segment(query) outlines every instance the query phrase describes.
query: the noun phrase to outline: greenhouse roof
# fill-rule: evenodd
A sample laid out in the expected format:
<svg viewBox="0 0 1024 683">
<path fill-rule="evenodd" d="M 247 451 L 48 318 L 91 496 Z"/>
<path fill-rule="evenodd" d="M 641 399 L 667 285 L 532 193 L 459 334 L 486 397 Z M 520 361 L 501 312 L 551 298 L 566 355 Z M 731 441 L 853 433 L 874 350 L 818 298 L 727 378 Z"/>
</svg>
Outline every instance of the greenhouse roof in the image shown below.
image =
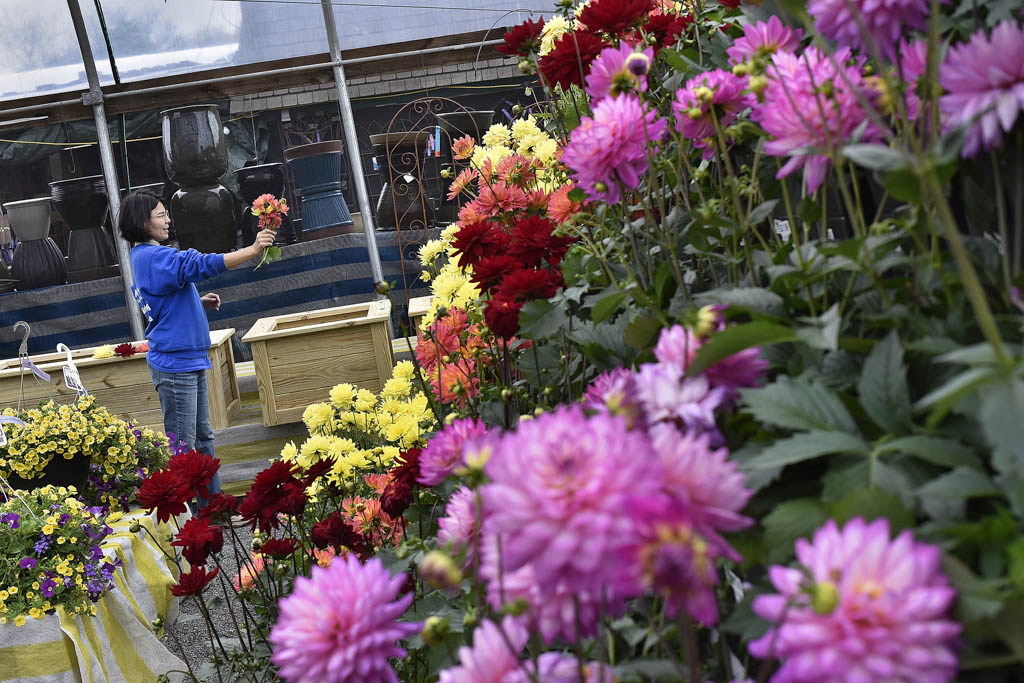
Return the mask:
<svg viewBox="0 0 1024 683">
<path fill-rule="evenodd" d="M 328 52 L 320 0 L 80 0 L 101 85 L 136 84 L 169 76 L 305 57 Z M 0 5 L 0 93 L 0 109 L 14 100 L 77 91 L 88 87 L 82 59 L 66 0 L 4 0 Z M 537 0 L 336 0 L 332 1 L 342 51 L 483 31 L 495 30 L 489 38 L 500 38 L 504 27 L 521 22 L 536 7 L 548 3 Z"/>
</svg>

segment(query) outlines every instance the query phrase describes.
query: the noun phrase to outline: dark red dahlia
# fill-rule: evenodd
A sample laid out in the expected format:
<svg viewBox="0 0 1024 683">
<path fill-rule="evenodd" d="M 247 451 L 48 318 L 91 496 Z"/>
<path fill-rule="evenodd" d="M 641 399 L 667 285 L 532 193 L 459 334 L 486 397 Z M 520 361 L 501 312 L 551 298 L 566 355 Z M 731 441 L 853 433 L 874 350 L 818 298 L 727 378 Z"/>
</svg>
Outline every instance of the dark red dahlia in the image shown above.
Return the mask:
<svg viewBox="0 0 1024 683">
<path fill-rule="evenodd" d="M 422 449 L 412 448 L 401 453 L 398 457 L 399 464 L 388 472 L 389 480 L 380 497 L 381 510 L 394 519 L 398 519 L 412 502 L 413 493 L 419 474 L 419 460 Z"/>
<path fill-rule="evenodd" d="M 511 339 L 518 330 L 519 314 L 523 304 L 509 299 L 495 297 L 487 302 L 484 313 L 486 323 L 489 329 L 496 335 L 506 340 Z"/>
<path fill-rule="evenodd" d="M 136 354 L 137 350 L 131 343 L 123 343 L 114 347 L 114 354 L 120 357 L 127 358 Z"/>
<path fill-rule="evenodd" d="M 167 469 L 176 473 L 189 488 L 191 493 L 203 498 L 209 498 L 211 493 L 208 489 L 208 485 L 218 470 L 220 463 L 219 459 L 193 449 L 175 456 L 168 461 Z"/>
<path fill-rule="evenodd" d="M 483 289 L 489 291 L 508 273 L 521 266 L 519 259 L 507 253 L 486 256 L 474 265 L 471 280 Z"/>
<path fill-rule="evenodd" d="M 238 501 L 234 496 L 222 493 L 218 493 L 207 499 L 207 504 L 199 510 L 199 516 L 207 518 L 216 521 L 221 520 L 225 517 L 229 517 L 238 511 L 239 506 Z"/>
<path fill-rule="evenodd" d="M 373 543 L 369 538 L 355 531 L 346 519 L 339 512 L 334 512 L 326 518 L 316 523 L 311 530 L 311 540 L 314 546 L 321 549 L 330 547 L 337 548 L 347 548 L 362 560 L 367 559 L 373 552 Z"/>
<path fill-rule="evenodd" d="M 718 0 L 720 5 L 729 8 L 733 9 L 737 8 L 741 4 L 741 0 Z"/>
<path fill-rule="evenodd" d="M 210 553 L 220 552 L 223 545 L 223 537 L 221 527 L 211 524 L 209 518 L 195 517 L 186 522 L 170 545 L 182 548 L 182 554 L 189 563 L 197 566 L 204 565 Z"/>
<path fill-rule="evenodd" d="M 239 512 L 254 528 L 258 526 L 262 532 L 268 532 L 279 527 L 278 514 L 302 515 L 307 501 L 305 493 L 305 484 L 294 475 L 294 466 L 279 460 L 257 475 L 250 490 L 239 508 Z"/>
<path fill-rule="evenodd" d="M 474 265 L 483 257 L 495 253 L 499 253 L 508 246 L 509 238 L 500 225 L 487 221 L 481 221 L 463 226 L 456 234 L 452 242 L 452 246 L 458 253 L 458 265 L 463 268 Z"/>
<path fill-rule="evenodd" d="M 590 31 L 602 31 L 614 36 L 618 36 L 633 26 L 654 7 L 652 0 L 595 0 L 583 10 L 579 17 L 579 22 Z"/>
<path fill-rule="evenodd" d="M 519 25 L 514 27 L 504 35 L 505 44 L 496 47 L 497 52 L 510 56 L 514 55 L 527 56 L 540 50 L 540 38 L 544 25 L 543 17 L 537 24 L 531 18 Z"/>
<path fill-rule="evenodd" d="M 188 484 L 175 472 L 168 470 L 160 470 L 144 480 L 136 497 L 140 507 L 151 510 L 156 509 L 158 521 L 165 522 L 172 516 L 176 516 L 187 511 L 186 502 L 192 497 Z"/>
<path fill-rule="evenodd" d="M 526 216 L 517 221 L 511 233 L 512 241 L 509 253 L 520 260 L 525 266 L 538 267 L 545 260 L 553 266 L 558 266 L 573 240 L 563 237 L 556 237 L 553 233 L 557 226 L 554 222 L 540 216 Z"/>
<path fill-rule="evenodd" d="M 570 85 L 575 84 L 581 87 L 593 61 L 607 44 L 591 31 L 576 30 L 578 31 L 565 33 L 556 42 L 552 50 L 540 60 L 539 68 L 545 82 L 552 87 L 559 85 L 564 89 L 568 89 Z"/>
<path fill-rule="evenodd" d="M 334 464 L 328 460 L 322 459 L 312 465 L 304 472 L 303 481 L 306 487 L 310 486 L 316 479 L 330 471 Z"/>
<path fill-rule="evenodd" d="M 663 48 L 673 46 L 689 25 L 693 23 L 692 15 L 677 15 L 661 14 L 659 15 L 651 16 L 643 27 L 643 32 L 655 38 L 655 52 L 659 51 Z"/>
<path fill-rule="evenodd" d="M 263 542 L 260 546 L 259 552 L 264 555 L 276 558 L 286 557 L 292 554 L 296 548 L 296 543 L 290 539 L 278 539 L 272 538 Z"/>
<path fill-rule="evenodd" d="M 183 597 L 200 593 L 216 576 L 219 570 L 215 567 L 212 572 L 207 573 L 205 566 L 195 566 L 190 572 L 181 574 L 177 583 L 171 587 L 171 594 L 178 597 Z"/>
<path fill-rule="evenodd" d="M 554 295 L 564 283 L 561 273 L 557 271 L 542 269 L 520 269 L 505 276 L 495 291 L 494 295 L 496 299 L 504 299 L 512 301 L 524 302 L 537 299 L 547 299 Z"/>
</svg>

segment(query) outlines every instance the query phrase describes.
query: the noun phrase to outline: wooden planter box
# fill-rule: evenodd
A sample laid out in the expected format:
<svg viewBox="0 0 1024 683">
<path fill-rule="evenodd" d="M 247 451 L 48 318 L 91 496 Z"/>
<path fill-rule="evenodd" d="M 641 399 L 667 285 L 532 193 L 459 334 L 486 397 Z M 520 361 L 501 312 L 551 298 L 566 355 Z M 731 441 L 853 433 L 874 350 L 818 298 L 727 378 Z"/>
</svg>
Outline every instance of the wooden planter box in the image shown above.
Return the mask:
<svg viewBox="0 0 1024 683">
<path fill-rule="evenodd" d="M 97 403 L 107 408 L 110 412 L 137 425 L 146 426 L 163 431 L 163 418 L 158 396 L 152 384 L 145 353 L 138 353 L 128 358 L 115 357 L 100 359 L 91 358 L 95 348 L 72 350 L 72 358 L 87 391 L 96 398 Z M 227 428 L 240 409 L 240 399 L 230 344 L 234 328 L 212 331 L 209 353 L 212 367 L 207 373 L 211 425 L 215 429 Z M 45 385 L 29 371 L 24 371 L 24 398 L 22 408 L 30 408 L 51 397 L 59 403 L 70 403 L 75 393 L 65 386 L 62 369 L 66 364 L 66 353 L 51 353 L 32 356 L 31 360 L 51 377 L 51 381 Z M 17 408 L 21 378 L 20 362 L 17 358 L 0 361 L 0 408 Z"/>
<path fill-rule="evenodd" d="M 429 294 L 428 296 L 418 297 L 410 299 L 408 306 L 408 315 L 411 327 L 410 336 L 417 337 L 420 331 L 421 322 L 423 317 L 429 309 L 433 297 Z"/>
<path fill-rule="evenodd" d="M 268 426 L 299 421 L 307 405 L 327 400 L 330 389 L 339 383 L 348 382 L 377 393 L 391 376 L 394 362 L 388 323 L 392 306 L 386 299 L 364 303 L 259 319 L 241 340 L 251 344 L 264 425 Z"/>
</svg>

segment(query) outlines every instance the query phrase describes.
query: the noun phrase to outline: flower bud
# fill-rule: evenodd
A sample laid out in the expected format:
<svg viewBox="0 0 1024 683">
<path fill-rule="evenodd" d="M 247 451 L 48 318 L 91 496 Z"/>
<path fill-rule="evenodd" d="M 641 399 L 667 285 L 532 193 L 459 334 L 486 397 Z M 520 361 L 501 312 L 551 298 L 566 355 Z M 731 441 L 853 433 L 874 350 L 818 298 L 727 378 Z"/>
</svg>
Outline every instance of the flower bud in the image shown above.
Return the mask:
<svg viewBox="0 0 1024 683">
<path fill-rule="evenodd" d="M 129 531 L 132 533 L 138 533 L 141 529 L 141 525 L 137 522 L 132 522 L 130 526 L 129 527 Z"/>
<path fill-rule="evenodd" d="M 513 106 L 512 110 L 512 114 L 517 117 L 521 115 L 523 111 L 523 109 L 522 105 L 518 104 L 517 104 Z"/>
<path fill-rule="evenodd" d="M 275 570 L 278 576 L 284 577 L 288 573 L 289 569 L 287 565 L 282 563 L 276 565 Z"/>
<path fill-rule="evenodd" d="M 508 603 L 504 606 L 503 611 L 512 616 L 518 616 L 524 613 L 528 607 L 526 600 L 521 598 L 513 602 Z"/>
<path fill-rule="evenodd" d="M 164 620 L 160 617 L 158 617 L 151 622 L 151 627 L 154 632 L 159 631 L 164 625 Z"/>
<path fill-rule="evenodd" d="M 441 177 L 445 179 L 450 179 L 453 175 L 451 169 L 446 167 L 441 170 L 440 173 Z"/>
<path fill-rule="evenodd" d="M 462 572 L 451 557 L 443 552 L 435 550 L 427 554 L 420 564 L 419 571 L 424 580 L 432 587 L 441 590 L 456 592 L 463 578 Z"/>
<path fill-rule="evenodd" d="M 501 397 L 503 401 L 509 401 L 512 397 L 513 393 L 510 389 L 506 388 L 501 391 Z"/>
<path fill-rule="evenodd" d="M 607 184 L 601 181 L 599 181 L 594 184 L 595 189 L 599 192 L 607 192 L 608 188 Z"/>
<path fill-rule="evenodd" d="M 692 120 L 696 120 L 700 119 L 703 114 L 702 110 L 697 107 L 692 107 L 687 110 L 687 116 Z"/>
<path fill-rule="evenodd" d="M 733 66 L 732 71 L 733 74 L 738 77 L 742 77 L 749 74 L 749 66 L 745 63 L 741 63 Z"/>
<path fill-rule="evenodd" d="M 714 93 L 708 86 L 701 86 L 694 90 L 694 93 L 697 99 L 702 105 L 709 105 L 713 103 Z"/>
<path fill-rule="evenodd" d="M 441 644 L 450 631 L 450 620 L 447 618 L 442 618 L 435 616 L 430 616 L 425 620 L 423 628 L 420 634 L 426 644 L 432 646 L 436 646 Z"/>
<path fill-rule="evenodd" d="M 529 75 L 533 73 L 533 64 L 528 60 L 524 58 L 519 61 L 518 67 L 520 72 L 526 75 Z"/>
<path fill-rule="evenodd" d="M 768 79 L 762 75 L 755 75 L 750 77 L 749 82 L 749 88 L 752 93 L 759 94 L 763 93 L 767 89 L 768 83 Z"/>
<path fill-rule="evenodd" d="M 389 293 L 391 289 L 391 285 L 384 281 L 379 281 L 374 283 L 374 289 L 376 293 L 381 295 L 385 295 Z"/>
<path fill-rule="evenodd" d="M 840 598 L 838 588 L 834 583 L 827 581 L 824 581 L 814 584 L 811 606 L 815 613 L 821 615 L 826 615 L 830 614 L 835 610 L 839 603 Z"/>
<path fill-rule="evenodd" d="M 474 626 L 478 623 L 479 619 L 478 615 L 474 607 L 469 607 L 464 614 L 463 619 L 463 626 Z"/>
</svg>

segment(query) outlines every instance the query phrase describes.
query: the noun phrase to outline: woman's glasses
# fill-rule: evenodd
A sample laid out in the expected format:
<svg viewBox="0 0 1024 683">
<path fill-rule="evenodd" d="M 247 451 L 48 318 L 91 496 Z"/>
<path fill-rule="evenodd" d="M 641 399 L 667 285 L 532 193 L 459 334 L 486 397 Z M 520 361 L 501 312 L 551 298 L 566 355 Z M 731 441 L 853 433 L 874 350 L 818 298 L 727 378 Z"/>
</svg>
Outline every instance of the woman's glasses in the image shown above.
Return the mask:
<svg viewBox="0 0 1024 683">
<path fill-rule="evenodd" d="M 170 214 L 167 210 L 154 214 L 155 219 L 156 218 L 168 218 Z"/>
</svg>

